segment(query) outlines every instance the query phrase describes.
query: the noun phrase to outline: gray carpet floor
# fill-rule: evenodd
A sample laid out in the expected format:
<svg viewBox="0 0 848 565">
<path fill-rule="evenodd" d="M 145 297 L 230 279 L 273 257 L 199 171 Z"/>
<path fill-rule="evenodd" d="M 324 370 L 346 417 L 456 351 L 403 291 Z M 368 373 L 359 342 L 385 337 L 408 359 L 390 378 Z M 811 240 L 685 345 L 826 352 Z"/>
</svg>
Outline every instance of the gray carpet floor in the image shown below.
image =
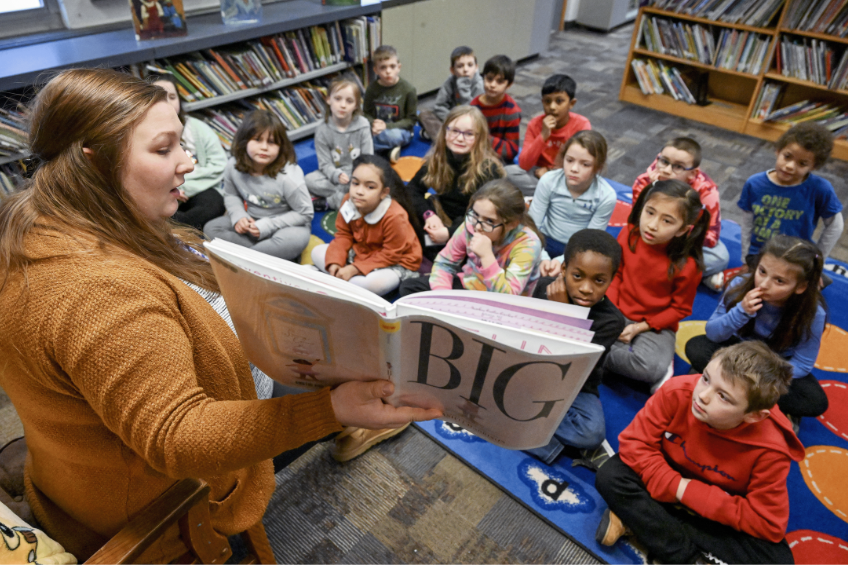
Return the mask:
<svg viewBox="0 0 848 565">
<path fill-rule="evenodd" d="M 409 429 L 350 462 L 338 465 L 328 454 L 328 445 L 317 446 L 277 476 L 277 489 L 264 520 L 278 560 L 284 563 L 388 563 L 405 562 L 448 563 L 597 563 L 590 555 L 413 428 Z M 629 185 L 650 163 L 668 139 L 681 135 L 694 136 L 704 148 L 703 167 L 721 188 L 723 218 L 738 219 L 739 211 L 735 204 L 745 180 L 752 174 L 773 167 L 775 159 L 771 143 L 619 102 L 617 98 L 633 27 L 626 26 L 607 35 L 575 29 L 552 35 L 549 52 L 520 66 L 511 93 L 523 108 L 523 131 L 530 118 L 541 111 L 540 88 L 547 75 L 561 72 L 570 74 L 578 83 L 576 112 L 588 116 L 594 128 L 607 138 L 611 151 L 605 176 Z M 0 445 L 23 432 L 7 397 L 0 392 Z M 847 163 L 832 160 L 819 172 L 833 183 L 841 200 L 845 203 Z M 848 262 L 848 240 L 844 234 L 832 256 Z"/>
</svg>

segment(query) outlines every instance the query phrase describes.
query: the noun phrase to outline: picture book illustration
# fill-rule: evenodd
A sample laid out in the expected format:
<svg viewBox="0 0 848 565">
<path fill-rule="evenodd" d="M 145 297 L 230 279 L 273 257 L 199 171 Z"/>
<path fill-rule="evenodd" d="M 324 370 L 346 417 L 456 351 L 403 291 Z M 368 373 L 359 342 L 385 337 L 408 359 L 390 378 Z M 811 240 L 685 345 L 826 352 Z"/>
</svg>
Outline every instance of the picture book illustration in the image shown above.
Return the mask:
<svg viewBox="0 0 848 565">
<path fill-rule="evenodd" d="M 130 4 L 135 32 L 136 40 L 144 40 L 182 36 L 187 35 L 187 28 L 184 11 L 183 0 L 130 0 Z"/>
</svg>

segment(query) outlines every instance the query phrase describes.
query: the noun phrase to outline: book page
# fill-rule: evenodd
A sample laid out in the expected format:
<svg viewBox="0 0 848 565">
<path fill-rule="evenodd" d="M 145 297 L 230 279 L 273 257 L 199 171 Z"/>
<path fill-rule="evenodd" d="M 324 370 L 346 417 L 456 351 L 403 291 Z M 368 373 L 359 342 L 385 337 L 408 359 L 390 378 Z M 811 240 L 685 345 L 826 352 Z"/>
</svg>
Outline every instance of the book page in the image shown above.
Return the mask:
<svg viewBox="0 0 848 565">
<path fill-rule="evenodd" d="M 395 304 L 399 316 L 403 315 L 403 308 L 407 306 L 455 315 L 467 320 L 482 321 L 502 326 L 544 333 L 586 342 L 590 342 L 594 334 L 590 330 L 593 321 L 587 319 L 588 309 L 582 307 L 524 297 L 472 291 L 432 291 L 406 296 Z M 513 300 L 491 300 L 489 296 L 500 297 L 508 297 Z M 476 327 L 465 322 L 467 327 Z"/>
<path fill-rule="evenodd" d="M 372 309 L 349 299 L 304 289 L 294 285 L 272 280 L 259 274 L 234 267 L 210 250 L 213 270 L 219 283 L 240 342 L 248 359 L 273 379 L 287 386 L 315 389 L 351 380 L 367 381 L 392 378 L 385 354 L 389 335 L 381 327 L 390 323 Z"/>
<path fill-rule="evenodd" d="M 401 350 L 395 393 L 389 400 L 392 404 L 437 408 L 443 411 L 445 420 L 450 421 L 499 446 L 514 449 L 526 449 L 546 445 L 603 352 L 600 346 L 547 337 L 550 352 L 541 354 L 517 350 L 477 333 L 468 331 L 432 316 L 405 316 L 394 321 L 400 325 Z"/>
<path fill-rule="evenodd" d="M 256 251 L 217 238 L 210 242 L 204 243 L 204 247 L 212 256 L 216 256 L 233 265 L 256 275 L 280 284 L 292 286 L 320 294 L 324 294 L 347 300 L 353 299 L 357 302 L 363 304 L 384 317 L 392 317 L 394 309 L 392 304 L 375 294 L 358 286 L 307 266 L 301 265 Z"/>
</svg>

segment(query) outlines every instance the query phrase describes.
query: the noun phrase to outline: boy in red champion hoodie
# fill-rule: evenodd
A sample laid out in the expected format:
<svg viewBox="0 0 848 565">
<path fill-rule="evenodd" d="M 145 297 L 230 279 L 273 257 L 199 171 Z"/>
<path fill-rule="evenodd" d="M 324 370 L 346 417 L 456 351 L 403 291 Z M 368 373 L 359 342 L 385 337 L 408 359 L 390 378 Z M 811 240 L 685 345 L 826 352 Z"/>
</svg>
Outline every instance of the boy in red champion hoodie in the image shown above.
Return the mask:
<svg viewBox="0 0 848 565">
<path fill-rule="evenodd" d="M 702 374 L 673 378 L 655 393 L 619 437 L 620 452 L 602 466 L 596 477 L 596 488 L 609 506 L 595 534 L 598 542 L 612 546 L 622 534 L 630 532 L 649 550 L 649 557 L 664 563 L 706 563 L 722 561 L 729 563 L 794 563 L 792 553 L 784 538 L 789 516 L 789 503 L 786 480 L 792 461 L 803 460 L 805 453 L 788 420 L 774 404 L 787 391 L 792 373 L 791 366 L 761 342 L 748 341 L 718 350 Z"/>
</svg>

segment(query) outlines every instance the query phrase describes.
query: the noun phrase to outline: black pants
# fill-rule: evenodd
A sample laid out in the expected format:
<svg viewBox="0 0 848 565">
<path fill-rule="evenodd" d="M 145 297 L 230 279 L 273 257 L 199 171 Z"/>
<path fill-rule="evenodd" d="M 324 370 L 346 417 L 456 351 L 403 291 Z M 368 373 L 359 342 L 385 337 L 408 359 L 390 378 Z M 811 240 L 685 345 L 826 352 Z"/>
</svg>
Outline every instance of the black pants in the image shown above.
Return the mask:
<svg viewBox="0 0 848 565">
<path fill-rule="evenodd" d="M 785 539 L 778 543 L 770 542 L 694 514 L 680 506 L 656 501 L 651 497 L 639 476 L 616 455 L 601 467 L 596 476 L 596 488 L 610 508 L 647 548 L 651 557 L 665 563 L 693 563 L 701 553 L 709 553 L 728 563 L 794 563 L 794 558 Z"/>
<path fill-rule="evenodd" d="M 777 403 L 781 411 L 785 414 L 801 417 L 818 417 L 828 409 L 829 401 L 823 389 L 814 375 L 809 374 L 803 377 L 792 379 L 788 393 L 780 397 Z M 715 343 L 705 336 L 701 335 L 689 340 L 685 347 L 686 354 L 689 360 L 694 373 L 701 373 L 709 362 L 713 354 L 720 348 L 732 345 L 741 341 L 735 336 L 723 343 Z"/>
<path fill-rule="evenodd" d="M 407 279 L 401 282 L 399 289 L 399 296 L 403 297 L 408 295 L 431 290 L 429 282 L 429 275 Z M 452 289 L 463 290 L 464 288 L 458 276 L 453 276 Z"/>
<path fill-rule="evenodd" d="M 219 192 L 214 188 L 210 188 L 195 195 L 186 202 L 180 204 L 177 211 L 173 216 L 174 221 L 181 223 L 202 231 L 205 224 L 208 221 L 222 216 L 226 211 L 223 198 Z"/>
</svg>

